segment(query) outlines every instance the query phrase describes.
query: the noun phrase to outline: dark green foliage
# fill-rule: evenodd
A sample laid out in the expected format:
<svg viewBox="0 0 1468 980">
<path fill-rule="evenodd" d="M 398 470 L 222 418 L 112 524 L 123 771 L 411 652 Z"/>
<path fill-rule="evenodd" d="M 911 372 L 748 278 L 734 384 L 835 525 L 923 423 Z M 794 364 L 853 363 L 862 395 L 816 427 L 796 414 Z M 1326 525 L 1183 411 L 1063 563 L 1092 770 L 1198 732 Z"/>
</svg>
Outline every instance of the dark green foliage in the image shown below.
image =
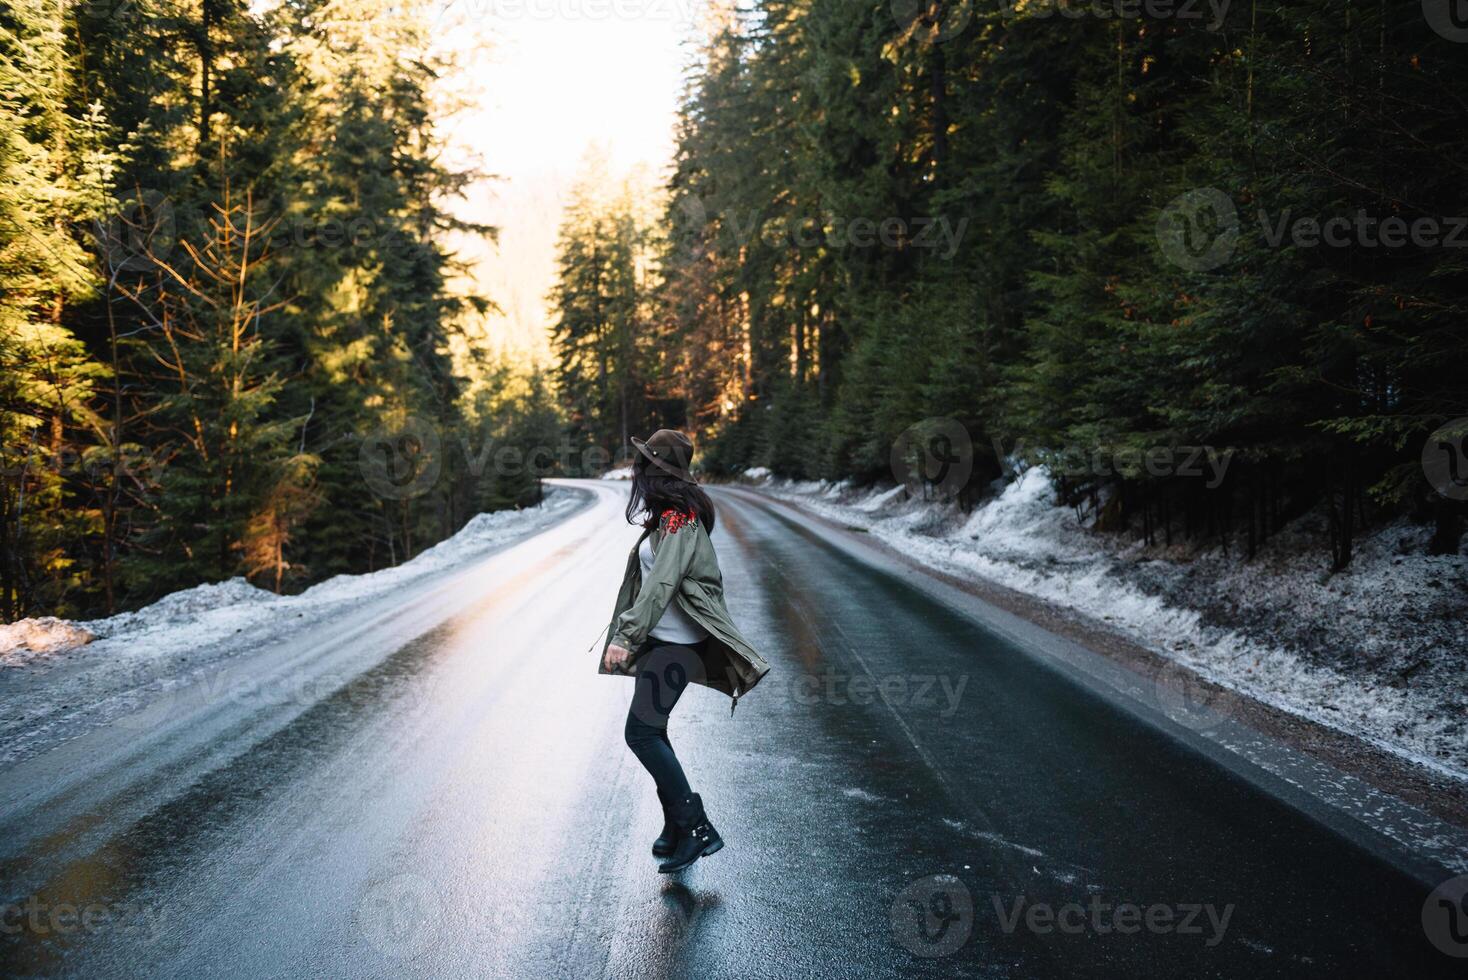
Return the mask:
<svg viewBox="0 0 1468 980">
<path fill-rule="evenodd" d="M 459 325 L 487 303 L 454 295 L 447 284 L 458 268 L 443 244 L 446 231 L 493 232 L 455 222 L 443 206 L 473 176 L 445 169 L 430 107 L 434 67 L 420 60 L 423 25 L 412 11 L 386 0 L 300 0 L 263 6 L 232 0 L 65 3 L 19 0 L 0 9 L 0 491 L 0 616 L 91 615 L 137 606 L 171 590 L 243 574 L 262 587 L 291 590 L 332 573 L 366 571 L 405 560 L 454 531 L 478 510 L 535 502 L 544 468 L 482 462 L 481 448 L 555 447 L 556 411 L 544 377 L 477 360 Z M 438 437 L 432 478 L 402 494 L 374 486 L 364 462 L 372 447 L 425 426 Z"/>
<path fill-rule="evenodd" d="M 563 218 L 558 245 L 559 276 L 548 301 L 556 317 L 550 335 L 558 360 L 557 381 L 577 459 L 606 459 L 628 450 L 630 437 L 665 424 L 680 424 L 682 419 L 664 420 L 659 413 L 661 391 L 671 385 L 678 366 L 659 363 L 657 351 L 650 346 L 655 309 L 648 268 L 651 251 L 650 217 L 640 212 L 639 189 L 630 184 L 607 189 L 603 162 L 593 156 L 588 161 Z M 595 457 L 585 455 L 593 447 L 601 452 Z"/>
<path fill-rule="evenodd" d="M 1179 17 L 1099 17 L 1085 4 L 1062 16 L 1050 5 L 763 0 L 712 30 L 685 96 L 661 268 L 660 308 L 643 340 L 687 361 L 678 386 L 710 467 L 729 474 L 758 464 L 792 477 L 889 478 L 892 443 L 922 418 L 957 418 L 973 436 L 976 470 L 963 502 L 1004 472 L 1008 459 L 1051 465 L 1068 500 L 1097 505 L 1102 524 L 1170 543 L 1175 536 L 1250 551 L 1286 519 L 1318 505 L 1331 517 L 1330 564 L 1343 567 L 1362 524 L 1402 514 L 1439 521 L 1437 547 L 1455 550 L 1464 506 L 1434 492 L 1417 460 L 1429 431 L 1468 412 L 1465 258 L 1468 242 L 1382 246 L 1355 234 L 1332 245 L 1289 230 L 1298 219 L 1430 220 L 1443 236 L 1467 215 L 1468 112 L 1456 94 L 1468 72 L 1468 46 L 1437 35 L 1416 2 L 1229 4 L 1222 24 L 1201 4 Z M 1176 472 L 1195 445 L 1230 460 L 1222 481 Z M 1239 234 L 1212 262 L 1206 247 L 1232 212 Z M 916 233 L 925 217 L 944 220 L 950 240 L 937 243 Z M 856 222 L 894 229 L 890 236 L 856 235 Z M 1179 250 L 1168 228 L 1189 233 Z"/>
</svg>

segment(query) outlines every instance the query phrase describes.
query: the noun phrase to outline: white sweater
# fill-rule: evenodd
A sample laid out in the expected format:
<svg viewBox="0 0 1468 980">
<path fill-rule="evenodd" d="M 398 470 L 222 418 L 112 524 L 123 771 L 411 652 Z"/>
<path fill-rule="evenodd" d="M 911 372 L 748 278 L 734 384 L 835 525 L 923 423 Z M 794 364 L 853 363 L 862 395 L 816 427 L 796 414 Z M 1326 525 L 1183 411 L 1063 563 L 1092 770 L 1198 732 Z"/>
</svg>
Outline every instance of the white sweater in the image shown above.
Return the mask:
<svg viewBox="0 0 1468 980">
<path fill-rule="evenodd" d="M 683 611 L 678 605 L 675 596 L 669 603 L 658 622 L 653 626 L 648 635 L 652 639 L 681 644 L 693 644 L 708 637 L 707 631 Z M 644 582 L 649 575 L 655 558 L 648 538 L 644 538 L 640 544 L 638 553 Z"/>
</svg>

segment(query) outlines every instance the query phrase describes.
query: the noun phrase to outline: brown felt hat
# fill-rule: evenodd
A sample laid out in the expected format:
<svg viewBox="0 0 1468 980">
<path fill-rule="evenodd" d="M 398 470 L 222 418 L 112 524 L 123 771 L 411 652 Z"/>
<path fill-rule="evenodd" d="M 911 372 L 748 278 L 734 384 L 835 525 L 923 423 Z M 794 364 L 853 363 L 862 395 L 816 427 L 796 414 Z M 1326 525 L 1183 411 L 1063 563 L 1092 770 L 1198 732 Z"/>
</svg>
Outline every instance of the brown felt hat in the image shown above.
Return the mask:
<svg viewBox="0 0 1468 980">
<path fill-rule="evenodd" d="M 689 483 L 697 484 L 689 470 L 694 450 L 691 440 L 681 432 L 669 429 L 659 429 L 646 441 L 633 437 L 631 441 L 635 448 L 652 463 L 669 474 Z"/>
</svg>

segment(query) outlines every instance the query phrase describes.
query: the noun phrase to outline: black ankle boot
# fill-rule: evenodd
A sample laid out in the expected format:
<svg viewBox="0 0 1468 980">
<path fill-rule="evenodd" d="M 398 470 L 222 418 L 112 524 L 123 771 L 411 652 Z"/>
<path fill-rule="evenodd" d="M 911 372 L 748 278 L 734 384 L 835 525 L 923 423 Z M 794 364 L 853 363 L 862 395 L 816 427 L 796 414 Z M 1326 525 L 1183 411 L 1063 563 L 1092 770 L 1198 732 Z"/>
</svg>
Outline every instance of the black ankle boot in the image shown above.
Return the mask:
<svg viewBox="0 0 1468 980">
<path fill-rule="evenodd" d="M 679 832 L 676 824 L 673 819 L 668 798 L 664 794 L 659 788 L 658 796 L 661 803 L 664 817 L 664 825 L 658 838 L 652 844 L 652 854 L 656 857 L 666 857 L 674 852 L 679 836 Z"/>
<path fill-rule="evenodd" d="M 699 795 L 695 793 L 680 800 L 675 800 L 669 809 L 679 835 L 672 854 L 667 861 L 659 865 L 659 873 L 677 872 L 689 866 L 700 857 L 712 855 L 724 846 L 723 841 L 708 820 Z"/>
</svg>

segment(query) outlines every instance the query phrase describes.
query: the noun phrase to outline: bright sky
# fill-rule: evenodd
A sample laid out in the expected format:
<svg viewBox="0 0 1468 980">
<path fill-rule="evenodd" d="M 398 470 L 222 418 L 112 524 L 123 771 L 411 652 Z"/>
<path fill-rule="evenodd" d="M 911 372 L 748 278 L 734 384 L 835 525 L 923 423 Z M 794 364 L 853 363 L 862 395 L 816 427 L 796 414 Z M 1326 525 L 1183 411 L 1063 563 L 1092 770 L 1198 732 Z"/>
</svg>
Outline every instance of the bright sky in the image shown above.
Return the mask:
<svg viewBox="0 0 1468 980">
<path fill-rule="evenodd" d="M 451 0 L 440 20 L 440 44 L 457 52 L 464 71 L 447 86 L 471 104 L 443 128 L 453 145 L 478 155 L 482 169 L 504 179 L 479 183 L 458 211 L 466 218 L 500 226 L 499 249 L 462 245 L 459 254 L 478 259 L 477 280 L 482 290 L 505 310 L 487 324 L 490 343 L 541 358 L 547 353 L 545 297 L 553 280 L 555 241 L 562 199 L 589 145 L 604 146 L 618 177 L 642 163 L 662 175 L 672 154 L 674 114 L 687 55 L 682 42 L 692 34 L 700 0 Z"/>
</svg>

